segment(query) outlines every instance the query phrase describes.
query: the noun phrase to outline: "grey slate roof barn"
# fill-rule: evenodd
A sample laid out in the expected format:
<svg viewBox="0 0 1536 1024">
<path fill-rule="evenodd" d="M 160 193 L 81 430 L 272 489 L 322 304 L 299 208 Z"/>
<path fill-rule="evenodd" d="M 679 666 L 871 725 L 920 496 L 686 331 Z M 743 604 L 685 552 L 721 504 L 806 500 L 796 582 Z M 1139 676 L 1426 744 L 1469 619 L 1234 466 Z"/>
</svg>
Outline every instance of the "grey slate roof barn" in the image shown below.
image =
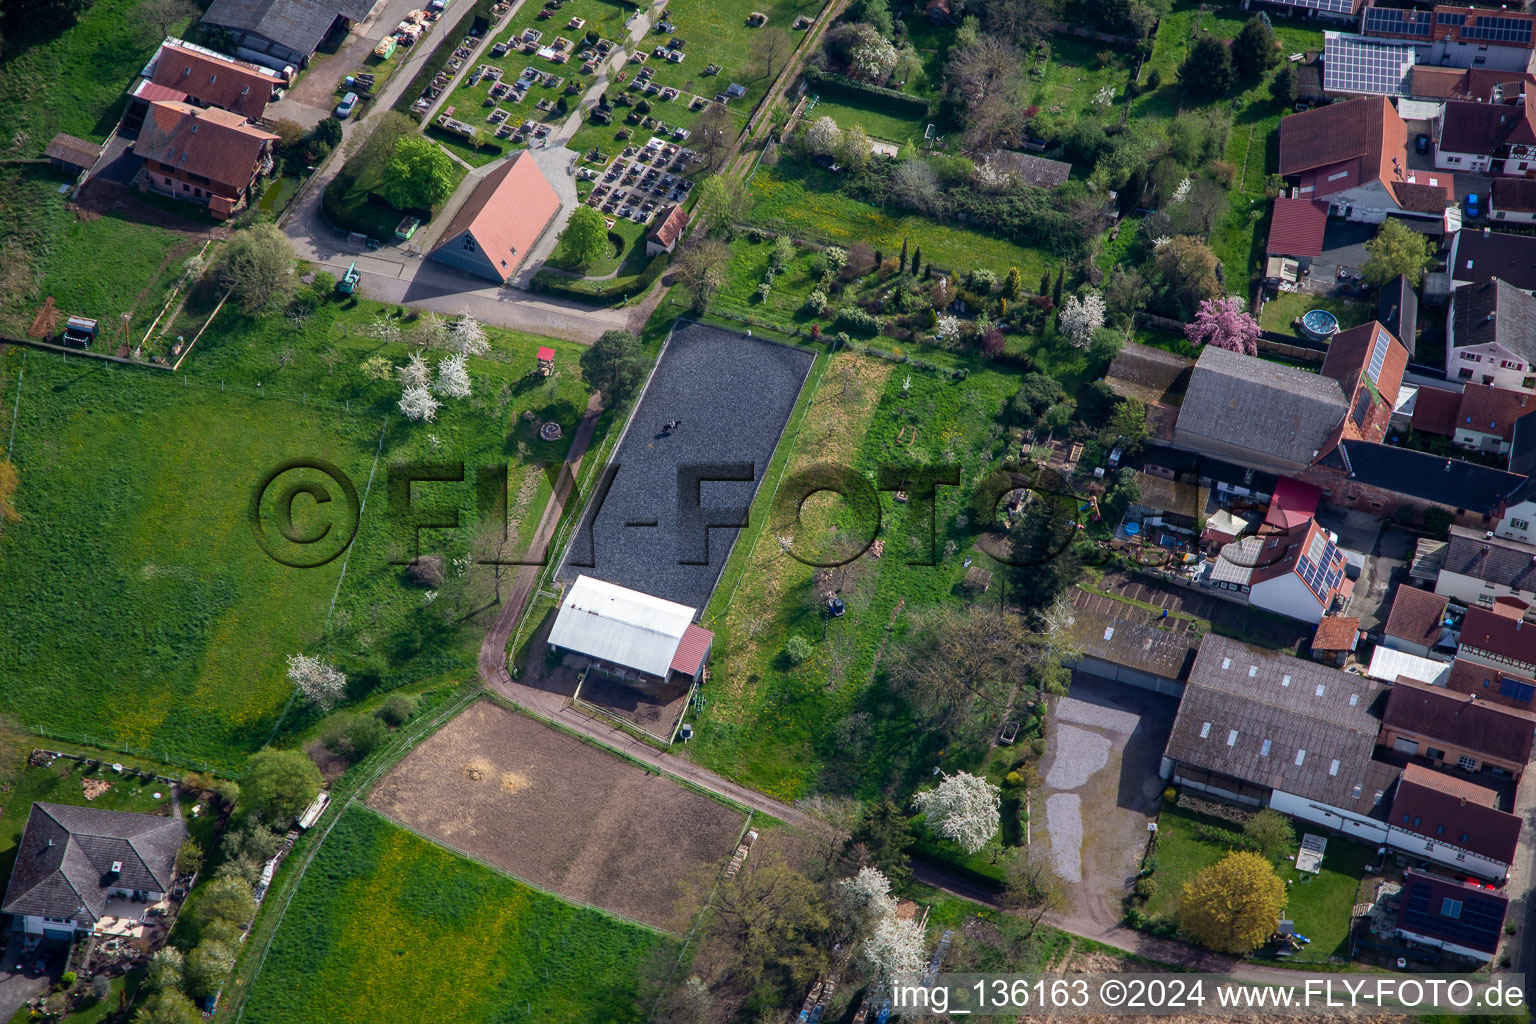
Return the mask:
<svg viewBox="0 0 1536 1024">
<path fill-rule="evenodd" d="M 279 69 L 287 65 L 303 66 L 339 18 L 356 23 L 368 17 L 375 0 L 213 0 L 202 20 L 202 24 L 223 28 L 228 34 L 234 56 Z"/>
<path fill-rule="evenodd" d="M 1251 462 L 1254 455 L 1267 456 L 1272 464 L 1260 468 L 1294 469 L 1307 466 L 1330 447 L 1329 438 L 1349 410 L 1348 401 L 1337 380 L 1207 345 L 1200 354 L 1184 397 L 1175 432 L 1175 443 L 1214 455 L 1229 451 L 1241 462 Z"/>
<path fill-rule="evenodd" d="M 1191 672 L 1164 756 L 1178 763 L 1177 778 L 1210 773 L 1246 784 L 1257 802 L 1274 789 L 1366 816 L 1383 813 L 1379 804 L 1395 777 L 1395 769 L 1371 759 L 1380 723 L 1374 708 L 1385 688 L 1367 678 L 1211 634 L 1205 637 Z"/>
<path fill-rule="evenodd" d="M 174 888 L 176 855 L 188 831 L 180 818 L 38 802 L 32 807 L 0 911 L 11 914 L 73 920 L 87 926 L 103 917 L 110 890 L 142 891 L 163 894 Z"/>
</svg>

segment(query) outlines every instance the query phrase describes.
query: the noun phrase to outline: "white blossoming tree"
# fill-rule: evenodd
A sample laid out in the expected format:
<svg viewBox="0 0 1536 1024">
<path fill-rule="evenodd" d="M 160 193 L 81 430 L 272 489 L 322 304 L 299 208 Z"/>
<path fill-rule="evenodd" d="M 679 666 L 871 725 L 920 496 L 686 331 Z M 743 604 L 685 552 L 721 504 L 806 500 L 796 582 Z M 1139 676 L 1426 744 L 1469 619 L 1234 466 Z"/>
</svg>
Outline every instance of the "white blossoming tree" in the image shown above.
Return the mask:
<svg viewBox="0 0 1536 1024">
<path fill-rule="evenodd" d="M 417 340 L 427 348 L 443 347 L 447 345 L 449 337 L 448 324 L 443 317 L 435 313 L 428 312 L 422 315 L 416 325 L 415 332 Z"/>
<path fill-rule="evenodd" d="M 853 46 L 849 53 L 850 69 L 855 77 L 882 84 L 890 75 L 898 59 L 898 52 L 893 44 L 881 36 L 869 26 L 860 24 L 859 28 L 870 30 L 860 34 L 860 41 Z"/>
<path fill-rule="evenodd" d="M 321 658 L 298 653 L 287 657 L 289 679 L 304 698 L 324 711 L 329 711 L 345 693 L 346 676 L 327 661 Z"/>
<path fill-rule="evenodd" d="M 426 386 L 405 386 L 397 407 L 411 421 L 433 421 L 441 404 Z"/>
<path fill-rule="evenodd" d="M 923 927 L 914 919 L 903 920 L 892 914 L 879 920 L 863 944 L 863 956 L 865 961 L 879 978 L 892 978 L 899 975 L 917 973 L 926 966 L 925 943 Z"/>
<path fill-rule="evenodd" d="M 829 116 L 824 116 L 814 121 L 806 128 L 804 138 L 807 150 L 815 155 L 821 156 L 834 155 L 842 144 L 843 134 L 835 120 Z"/>
<path fill-rule="evenodd" d="M 403 388 L 407 390 L 418 387 L 423 388 L 428 387 L 431 382 L 431 371 L 422 353 L 418 351 L 410 355 L 408 363 L 398 369 L 397 373 Z"/>
<path fill-rule="evenodd" d="M 448 325 L 448 347 L 458 354 L 466 356 L 484 356 L 489 350 L 490 346 L 484 327 L 465 311 Z"/>
<path fill-rule="evenodd" d="M 471 385 L 466 356 L 456 353 L 439 359 L 436 379 L 432 386 L 432 391 L 438 395 L 449 398 L 468 398 L 471 394 Z"/>
<path fill-rule="evenodd" d="M 1193 181 L 1187 175 L 1176 187 L 1171 196 L 1171 201 L 1176 204 L 1181 204 L 1187 201 L 1191 194 Z"/>
<path fill-rule="evenodd" d="M 855 875 L 838 882 L 836 893 L 836 903 L 839 913 L 855 922 L 861 927 L 895 913 L 896 900 L 889 895 L 891 886 L 889 879 L 877 868 L 866 866 Z"/>
<path fill-rule="evenodd" d="M 938 837 L 955 841 L 968 853 L 975 853 L 981 850 L 999 830 L 1000 789 L 985 779 L 965 772 L 944 776 L 937 788 L 916 793 L 914 804 L 926 815 L 928 828 Z"/>
<path fill-rule="evenodd" d="M 957 317 L 950 315 L 938 316 L 935 332 L 937 337 L 942 340 L 951 340 L 958 335 L 960 328 L 960 322 Z"/>
<path fill-rule="evenodd" d="M 1104 326 L 1106 309 L 1105 300 L 1098 292 L 1089 292 L 1082 296 L 1070 296 L 1063 306 L 1059 318 L 1061 331 L 1075 348 L 1085 348 L 1091 343 L 1094 332 Z"/>
</svg>

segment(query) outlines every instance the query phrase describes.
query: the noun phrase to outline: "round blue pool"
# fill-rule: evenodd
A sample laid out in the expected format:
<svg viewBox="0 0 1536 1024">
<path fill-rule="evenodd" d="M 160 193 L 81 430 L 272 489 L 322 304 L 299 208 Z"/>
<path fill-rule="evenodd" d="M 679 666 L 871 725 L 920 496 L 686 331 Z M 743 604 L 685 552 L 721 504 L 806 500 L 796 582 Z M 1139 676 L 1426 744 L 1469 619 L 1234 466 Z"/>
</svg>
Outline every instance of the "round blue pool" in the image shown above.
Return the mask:
<svg viewBox="0 0 1536 1024">
<path fill-rule="evenodd" d="M 1317 309 L 1307 312 L 1301 319 L 1302 332 L 1308 337 L 1314 340 L 1321 341 L 1326 340 L 1339 330 L 1339 323 L 1334 314 L 1322 309 Z"/>
</svg>

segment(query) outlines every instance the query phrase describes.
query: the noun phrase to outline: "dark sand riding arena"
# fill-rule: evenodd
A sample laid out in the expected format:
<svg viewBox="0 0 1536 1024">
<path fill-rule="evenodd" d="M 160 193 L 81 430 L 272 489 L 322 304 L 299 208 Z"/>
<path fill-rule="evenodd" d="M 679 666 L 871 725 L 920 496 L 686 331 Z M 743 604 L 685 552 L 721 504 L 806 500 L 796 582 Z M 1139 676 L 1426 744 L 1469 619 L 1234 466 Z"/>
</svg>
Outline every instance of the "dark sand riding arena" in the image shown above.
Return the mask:
<svg viewBox="0 0 1536 1024">
<path fill-rule="evenodd" d="M 705 893 L 692 883 L 710 878 L 710 868 L 725 865 L 736 846 L 745 820 L 744 813 L 490 700 L 480 700 L 406 756 L 376 787 L 366 802 L 375 809 L 458 850 L 557 893 L 669 930 L 683 930 Z"/>
</svg>

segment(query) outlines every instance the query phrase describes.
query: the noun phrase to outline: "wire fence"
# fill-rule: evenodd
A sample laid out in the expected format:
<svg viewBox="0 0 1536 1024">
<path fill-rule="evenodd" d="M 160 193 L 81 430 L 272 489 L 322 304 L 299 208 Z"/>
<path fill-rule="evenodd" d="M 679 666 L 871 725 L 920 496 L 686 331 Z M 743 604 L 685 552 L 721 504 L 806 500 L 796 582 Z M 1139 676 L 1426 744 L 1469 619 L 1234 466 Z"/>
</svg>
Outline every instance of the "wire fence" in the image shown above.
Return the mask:
<svg viewBox="0 0 1536 1024">
<path fill-rule="evenodd" d="M 41 725 L 26 726 L 28 732 L 43 738 L 106 751 L 111 751 L 159 764 L 172 765 L 186 770 L 238 780 L 243 777 L 243 773 L 202 760 L 183 757 L 163 750 L 159 751 L 116 742 L 109 738 L 99 736 L 93 737 L 84 732 L 74 733 L 54 729 Z"/>
<path fill-rule="evenodd" d="M 274 914 L 259 914 L 249 934 L 252 938 L 245 948 L 247 954 L 256 940 L 263 944 L 253 963 L 247 955 L 238 960 L 223 990 L 236 994 L 218 1008 L 217 1017 L 239 1022 L 254 982 L 259 975 L 288 908 L 310 864 L 336 825 L 359 796 L 367 791 L 381 775 L 401 760 L 423 740 L 481 696 L 477 687 L 462 695 L 433 717 L 424 717 L 402 729 L 378 754 L 374 770 L 365 779 L 359 776 L 332 791 L 332 800 L 320 819 L 325 829 L 318 832 L 319 822 L 300 841 L 305 847 L 295 871 L 280 871 L 262 902 L 262 911 L 272 905 L 275 890 L 281 890 L 281 905 Z M 296 860 L 292 853 L 284 862 L 284 867 Z"/>
<path fill-rule="evenodd" d="M 141 380 L 157 380 L 162 387 L 198 388 L 267 400 L 288 401 L 307 407 L 336 410 L 350 413 L 350 400 L 339 403 L 308 396 L 306 392 L 290 392 L 259 385 L 252 387 L 226 381 L 196 380 L 187 374 L 170 375 L 166 367 L 121 360 L 115 357 L 70 350 L 55 346 L 23 341 L 18 343 L 28 346 L 28 350 L 56 356 L 63 362 L 91 360 L 110 373 L 136 374 Z M 0 337 L 0 344 L 14 340 Z"/>
</svg>

